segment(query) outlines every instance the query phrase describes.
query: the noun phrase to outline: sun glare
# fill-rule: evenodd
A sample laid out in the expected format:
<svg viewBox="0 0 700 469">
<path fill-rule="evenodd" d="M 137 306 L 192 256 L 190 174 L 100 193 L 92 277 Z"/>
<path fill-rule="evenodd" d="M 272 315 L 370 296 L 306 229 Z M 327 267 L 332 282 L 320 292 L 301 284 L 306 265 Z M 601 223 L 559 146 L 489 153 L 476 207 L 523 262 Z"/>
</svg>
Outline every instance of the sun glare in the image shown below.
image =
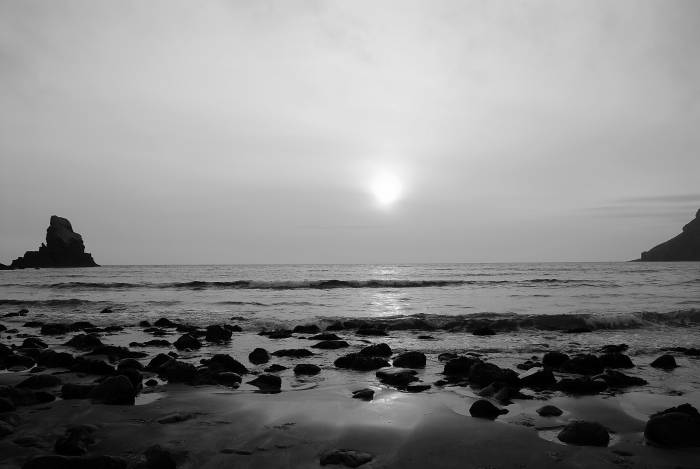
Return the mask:
<svg viewBox="0 0 700 469">
<path fill-rule="evenodd" d="M 387 206 L 391 205 L 399 199 L 401 195 L 401 183 L 395 175 L 388 173 L 383 173 L 376 176 L 371 186 L 372 192 L 379 204 L 383 206 Z"/>
</svg>

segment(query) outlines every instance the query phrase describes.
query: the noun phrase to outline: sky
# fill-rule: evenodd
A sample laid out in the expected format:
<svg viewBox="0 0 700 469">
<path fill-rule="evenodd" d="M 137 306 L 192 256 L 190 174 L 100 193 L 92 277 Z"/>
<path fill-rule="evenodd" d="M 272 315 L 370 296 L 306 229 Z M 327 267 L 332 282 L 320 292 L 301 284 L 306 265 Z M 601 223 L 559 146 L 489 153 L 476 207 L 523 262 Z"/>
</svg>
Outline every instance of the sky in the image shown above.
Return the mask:
<svg viewBox="0 0 700 469">
<path fill-rule="evenodd" d="M 700 1 L 658 1 L 432 1 L 188 1 L 0 0 L 0 262 L 6 263 L 42 243 L 51 214 L 67 217 L 100 264 L 509 262 L 627 260 L 678 233 L 700 207 Z"/>
</svg>

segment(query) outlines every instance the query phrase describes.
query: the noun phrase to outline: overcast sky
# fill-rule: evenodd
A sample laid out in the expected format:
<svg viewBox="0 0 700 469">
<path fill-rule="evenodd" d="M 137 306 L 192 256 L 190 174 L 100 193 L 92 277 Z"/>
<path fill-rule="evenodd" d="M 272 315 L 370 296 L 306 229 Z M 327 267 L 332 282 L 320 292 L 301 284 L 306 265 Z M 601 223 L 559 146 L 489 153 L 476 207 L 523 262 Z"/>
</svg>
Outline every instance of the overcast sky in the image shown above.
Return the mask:
<svg viewBox="0 0 700 469">
<path fill-rule="evenodd" d="M 6 263 L 42 242 L 50 215 L 67 216 L 99 263 L 275 263 L 626 260 L 679 232 L 700 206 L 700 2 L 694 1 L 361 1 L 63 1 L 0 0 L 0 262 Z M 381 205 L 371 188 L 380 173 L 395 178 L 401 186 L 396 202 Z"/>
</svg>

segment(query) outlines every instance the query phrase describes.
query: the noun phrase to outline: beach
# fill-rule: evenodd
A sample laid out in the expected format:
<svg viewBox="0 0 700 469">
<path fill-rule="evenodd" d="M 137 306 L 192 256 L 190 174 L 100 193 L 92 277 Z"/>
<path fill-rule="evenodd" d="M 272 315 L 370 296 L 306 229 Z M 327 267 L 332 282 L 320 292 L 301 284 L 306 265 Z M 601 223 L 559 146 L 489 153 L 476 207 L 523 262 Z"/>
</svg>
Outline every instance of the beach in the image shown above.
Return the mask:
<svg viewBox="0 0 700 469">
<path fill-rule="evenodd" d="M 354 284 L 326 284 L 325 288 L 225 288 L 197 284 L 200 289 L 171 294 L 170 315 L 151 302 L 165 301 L 163 287 L 130 291 L 114 285 L 113 272 L 49 271 L 20 272 L 30 278 L 21 288 L 6 274 L 1 317 L 4 371 L 0 372 L 0 395 L 14 402 L 15 409 L 0 414 L 7 430 L 0 441 L 0 467 L 59 467 L 55 461 L 36 459 L 49 455 L 87 460 L 93 467 L 113 467 L 90 457 L 108 455 L 127 467 L 319 467 L 334 450 L 350 450 L 369 459 L 358 467 L 496 467 L 698 467 L 700 447 L 662 445 L 645 438 L 645 427 L 654 414 L 686 403 L 700 409 L 700 365 L 697 315 L 692 308 L 673 311 L 620 312 L 614 318 L 565 310 L 544 314 L 476 311 L 471 314 L 414 314 L 362 317 L 333 308 L 324 316 L 249 312 L 222 308 L 209 316 L 185 311 L 200 308 L 202 298 L 233 302 L 257 295 L 260 304 L 297 301 L 303 295 L 309 304 L 339 303 L 342 298 L 381 293 L 427 302 L 456 304 L 455 295 L 461 295 L 461 306 L 469 306 L 469 281 L 451 272 L 453 285 L 405 286 L 425 279 L 394 278 L 392 286 L 365 275 Z M 581 420 L 601 424 L 610 438 L 605 446 L 564 443 L 558 436 L 568 424 Z M 77 428 L 87 436 L 74 456 L 55 445 Z M 35 287 L 31 296 L 27 285 L 67 284 L 63 277 L 72 275 L 103 275 L 101 281 L 79 279 L 85 286 Z M 563 288 L 538 280 L 531 294 L 535 303 Z M 635 282 L 619 275 L 608 306 L 622 302 L 616 294 Z M 112 387 L 107 395 L 94 389 L 119 376 L 133 388 Z M 473 404 L 487 400 L 499 414 L 473 416 Z M 687 266 L 672 273 L 683 283 L 693 279 L 695 271 Z M 672 356 L 676 367 L 659 367 L 655 360 L 664 355 Z M 540 408 L 554 405 L 562 415 L 539 415 Z M 555 277 L 565 285 L 573 284 L 560 270 Z M 153 447 L 168 454 L 158 462 Z M 353 398 L 353 393 L 365 389 L 365 399 Z M 158 299 L 142 294 L 153 290 Z M 547 278 L 530 272 L 530 278 Z M 67 311 L 66 300 L 75 300 Z M 151 307 L 150 315 L 138 312 Z M 36 377 L 28 388 L 25 380 Z"/>
</svg>

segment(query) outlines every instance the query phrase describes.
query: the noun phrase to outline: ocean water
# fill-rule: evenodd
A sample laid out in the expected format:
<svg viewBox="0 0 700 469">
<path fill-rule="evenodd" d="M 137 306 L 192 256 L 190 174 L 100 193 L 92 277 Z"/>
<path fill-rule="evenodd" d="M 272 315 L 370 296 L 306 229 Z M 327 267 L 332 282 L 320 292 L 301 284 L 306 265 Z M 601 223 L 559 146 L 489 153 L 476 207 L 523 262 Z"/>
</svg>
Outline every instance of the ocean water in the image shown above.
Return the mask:
<svg viewBox="0 0 700 469">
<path fill-rule="evenodd" d="M 218 265 L 192 266 L 110 266 L 95 268 L 0 271 L 0 314 L 26 308 L 46 320 L 87 320 L 97 323 L 129 323 L 166 316 L 199 325 L 235 318 L 244 328 L 283 327 L 312 322 L 324 324 L 337 320 L 362 319 L 395 323 L 414 318 L 440 330 L 468 330 L 484 322 L 505 330 L 537 329 L 558 330 L 580 327 L 595 329 L 620 329 L 664 326 L 681 328 L 700 325 L 700 263 L 627 263 L 424 264 L 418 265 Z M 112 313 L 100 314 L 107 307 Z"/>
<path fill-rule="evenodd" d="M 309 347 L 309 341 L 298 335 L 281 341 L 257 335 L 261 329 L 291 328 L 296 325 L 313 323 L 322 328 L 339 320 L 346 328 L 340 333 L 357 349 L 366 339 L 353 333 L 362 321 L 388 327 L 389 335 L 376 339 L 388 343 L 395 350 L 421 350 L 429 356 L 429 374 L 441 371 L 438 355 L 443 352 L 480 353 L 502 366 L 510 366 L 553 349 L 570 353 L 599 352 L 603 345 L 624 343 L 654 393 L 689 392 L 700 387 L 700 358 L 676 353 L 680 367 L 672 375 L 647 366 L 658 355 L 676 347 L 700 347 L 700 263 L 521 263 L 517 264 L 346 265 L 108 266 L 96 268 L 0 271 L 0 323 L 18 332 L 12 340 L 19 343 L 23 334 L 37 334 L 36 329 L 22 326 L 28 321 L 53 322 L 89 321 L 97 326 L 126 325 L 125 331 L 107 335 L 106 342 L 121 346 L 154 338 L 135 325 L 141 320 L 153 321 L 161 317 L 200 326 L 216 323 L 236 324 L 244 329 L 227 344 L 209 346 L 186 358 L 195 361 L 211 353 L 229 353 L 242 359 L 258 345 L 268 349 Z M 314 356 L 314 363 L 330 369 L 340 350 Z M 470 332 L 481 325 L 494 328 L 496 336 L 477 336 Z M 26 316 L 1 317 L 23 308 L 30 310 Z M 60 348 L 66 337 L 44 337 Z M 174 330 L 167 339 L 176 339 Z"/>
</svg>

